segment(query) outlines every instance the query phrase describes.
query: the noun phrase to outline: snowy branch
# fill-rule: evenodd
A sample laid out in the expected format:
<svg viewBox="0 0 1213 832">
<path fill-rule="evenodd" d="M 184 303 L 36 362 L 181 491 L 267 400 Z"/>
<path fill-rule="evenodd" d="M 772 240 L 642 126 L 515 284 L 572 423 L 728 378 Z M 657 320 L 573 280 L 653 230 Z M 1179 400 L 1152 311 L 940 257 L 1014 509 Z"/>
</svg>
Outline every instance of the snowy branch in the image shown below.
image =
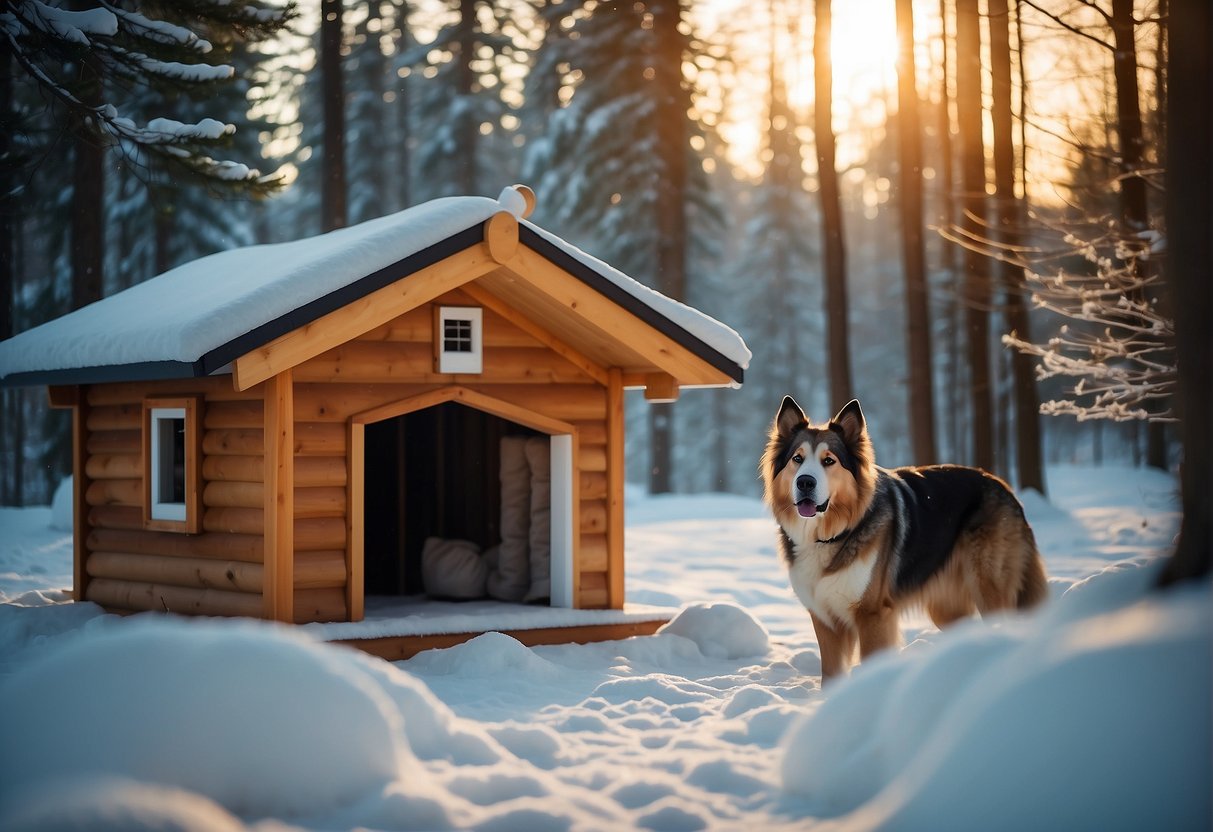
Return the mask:
<svg viewBox="0 0 1213 832">
<path fill-rule="evenodd" d="M 169 118 L 152 118 L 145 125 L 120 114 L 119 106 L 105 99 L 120 90 L 142 87 L 198 96 L 235 78 L 235 68 L 227 63 L 209 64 L 196 59 L 212 51 L 212 44 L 181 24 L 153 19 L 105 0 L 97 0 L 94 9 L 66 10 L 35 0 L 0 6 L 0 40 L 24 72 L 16 81 L 29 83 L 70 116 L 65 123 L 117 148 L 134 161 L 134 156 L 155 157 L 216 187 L 267 193 L 281 182 L 242 163 L 211 158 L 209 148 L 228 140 L 236 127 L 206 117 L 191 125 Z M 215 30 L 243 31 L 254 37 L 267 36 L 286 24 L 296 14 L 293 5 L 271 6 L 256 1 L 192 0 L 178 4 L 176 11 L 186 19 L 195 19 Z"/>
<path fill-rule="evenodd" d="M 1165 240 L 1154 230 L 1126 236 L 1115 222 L 1077 230 L 1052 227 L 1071 255 L 1068 262 L 1047 272 L 1022 252 L 1004 253 L 1001 259 L 1016 261 L 1023 267 L 1034 306 L 1070 320 L 1044 343 L 1030 343 L 1013 333 L 1003 336 L 1003 343 L 1039 359 L 1036 373 L 1039 380 L 1061 377 L 1076 379 L 1068 399 L 1043 402 L 1040 412 L 1051 415 L 1072 415 L 1081 420 L 1093 419 L 1171 421 L 1175 418 L 1168 405 L 1176 380 L 1173 319 L 1158 304 L 1161 280 L 1158 270 L 1141 268 L 1149 256 L 1163 252 Z"/>
</svg>

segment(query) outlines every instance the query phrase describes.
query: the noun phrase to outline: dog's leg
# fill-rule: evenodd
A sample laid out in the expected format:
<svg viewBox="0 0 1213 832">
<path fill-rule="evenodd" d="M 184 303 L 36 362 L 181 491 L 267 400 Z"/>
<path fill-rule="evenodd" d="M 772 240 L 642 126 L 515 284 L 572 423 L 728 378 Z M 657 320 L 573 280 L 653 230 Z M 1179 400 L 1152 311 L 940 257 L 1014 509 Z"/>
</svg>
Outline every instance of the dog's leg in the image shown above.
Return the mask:
<svg viewBox="0 0 1213 832">
<path fill-rule="evenodd" d="M 901 642 L 899 619 L 896 608 L 889 602 L 878 606 L 874 609 L 861 609 L 856 611 L 856 618 L 861 660 L 865 660 L 873 653 L 882 649 L 899 646 Z"/>
<path fill-rule="evenodd" d="M 951 600 L 933 599 L 927 603 L 927 613 L 936 626 L 942 629 L 957 621 L 972 615 L 977 611 L 971 603 L 961 604 Z"/>
<path fill-rule="evenodd" d="M 853 658 L 856 641 L 856 633 L 850 629 L 832 627 L 814 614 L 810 613 L 818 640 L 821 656 L 823 682 L 845 674 L 849 671 Z"/>
</svg>

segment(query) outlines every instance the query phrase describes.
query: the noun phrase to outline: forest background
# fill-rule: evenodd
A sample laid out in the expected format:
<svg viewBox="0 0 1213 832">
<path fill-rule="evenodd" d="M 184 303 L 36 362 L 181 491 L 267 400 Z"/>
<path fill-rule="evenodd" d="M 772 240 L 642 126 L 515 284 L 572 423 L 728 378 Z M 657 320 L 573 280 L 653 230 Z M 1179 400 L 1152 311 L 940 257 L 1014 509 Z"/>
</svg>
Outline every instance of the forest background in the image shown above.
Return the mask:
<svg viewBox="0 0 1213 832">
<path fill-rule="evenodd" d="M 1162 292 L 1168 89 L 1167 0 L 749 0 L 600 2 L 592 0 L 301 0 L 296 6 L 254 2 L 8 2 L 0 8 L 0 121 L 0 289 L 0 339 L 216 250 L 314 235 L 448 195 L 493 195 L 519 181 L 539 194 L 534 221 L 655 288 L 724 321 L 742 334 L 755 354 L 741 390 L 688 390 L 672 405 L 629 400 L 629 479 L 660 491 L 757 493 L 757 458 L 782 395 L 791 393 L 819 421 L 856 395 L 863 403 L 882 465 L 953 461 L 982 465 L 1018 485 L 1043 490 L 1042 465 L 1050 460 L 1175 466 L 1173 327 Z M 66 416 L 46 409 L 44 390 L 5 389 L 0 407 L 0 504 L 43 504 L 70 467 L 70 429 Z"/>
</svg>

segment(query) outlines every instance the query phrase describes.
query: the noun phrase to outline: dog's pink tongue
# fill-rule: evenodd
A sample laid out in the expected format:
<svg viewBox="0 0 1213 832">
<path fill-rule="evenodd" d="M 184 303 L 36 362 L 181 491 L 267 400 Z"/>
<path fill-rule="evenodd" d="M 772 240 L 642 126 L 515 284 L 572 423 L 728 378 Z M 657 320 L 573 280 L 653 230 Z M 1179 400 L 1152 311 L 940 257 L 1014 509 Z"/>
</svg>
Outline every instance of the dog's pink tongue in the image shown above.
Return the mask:
<svg viewBox="0 0 1213 832">
<path fill-rule="evenodd" d="M 797 509 L 800 516 L 807 518 L 814 517 L 817 512 L 816 504 L 811 500 L 803 500 L 797 504 Z"/>
</svg>

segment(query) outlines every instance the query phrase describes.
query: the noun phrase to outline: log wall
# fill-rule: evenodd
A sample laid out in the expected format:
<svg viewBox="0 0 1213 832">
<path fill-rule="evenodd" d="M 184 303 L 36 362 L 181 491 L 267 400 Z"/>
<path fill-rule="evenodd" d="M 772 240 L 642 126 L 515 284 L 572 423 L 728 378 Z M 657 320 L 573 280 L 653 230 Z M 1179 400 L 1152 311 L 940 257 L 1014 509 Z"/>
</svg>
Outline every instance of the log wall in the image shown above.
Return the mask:
<svg viewBox="0 0 1213 832">
<path fill-rule="evenodd" d="M 262 616 L 265 581 L 265 454 L 263 385 L 236 392 L 230 375 L 203 379 L 93 385 L 80 389 L 81 495 L 77 589 L 81 597 L 119 611 L 162 610 L 192 614 Z M 575 461 L 578 507 L 576 590 L 578 607 L 596 608 L 622 604 L 622 595 L 611 587 L 622 584 L 622 523 L 613 522 L 611 492 L 620 488 L 608 471 L 608 460 L 623 455 L 609 447 L 607 374 L 546 336 L 531 322 L 511 320 L 508 308 L 483 308 L 484 373 L 472 376 L 435 373 L 433 356 L 433 307 L 428 304 L 294 368 L 293 617 L 298 622 L 348 619 L 351 611 L 348 576 L 358 574 L 350 560 L 349 418 L 356 414 L 449 385 L 459 385 L 577 427 L 579 440 Z M 141 404 L 147 396 L 202 395 L 202 533 L 191 535 L 145 530 L 142 518 Z M 465 293 L 451 292 L 433 304 L 482 306 Z"/>
<path fill-rule="evenodd" d="M 93 385 L 82 390 L 87 415 L 83 458 L 87 515 L 82 524 L 83 597 L 116 611 L 159 610 L 190 614 L 260 615 L 263 568 L 260 510 L 250 514 L 246 498 L 259 484 L 247 473 L 261 466 L 261 390 L 234 392 L 229 377 L 158 382 Z M 202 396 L 202 533 L 194 535 L 145 530 L 143 519 L 143 470 L 140 424 L 143 400 L 150 396 L 177 396 L 190 394 Z"/>
</svg>

